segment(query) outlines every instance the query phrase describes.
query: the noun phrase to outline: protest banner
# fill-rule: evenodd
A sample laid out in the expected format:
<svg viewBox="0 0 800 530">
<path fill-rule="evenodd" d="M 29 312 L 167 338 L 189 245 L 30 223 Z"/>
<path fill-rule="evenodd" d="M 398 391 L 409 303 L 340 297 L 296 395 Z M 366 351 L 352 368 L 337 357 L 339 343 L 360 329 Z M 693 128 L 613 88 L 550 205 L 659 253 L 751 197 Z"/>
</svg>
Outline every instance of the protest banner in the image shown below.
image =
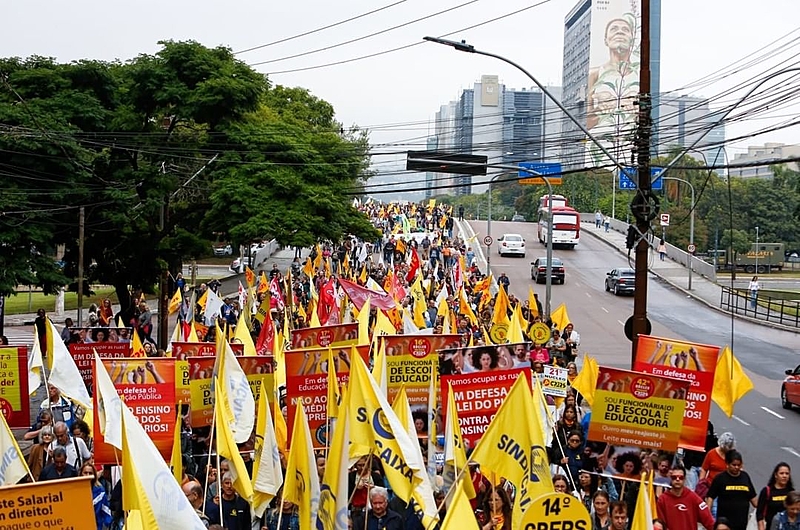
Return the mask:
<svg viewBox="0 0 800 530">
<path fill-rule="evenodd" d="M 519 527 L 523 529 L 534 528 L 544 530 L 568 529 L 579 530 L 592 530 L 592 520 L 589 513 L 583 503 L 572 495 L 565 493 L 552 492 L 540 496 L 533 500 L 531 504 L 525 512 Z"/>
<path fill-rule="evenodd" d="M 187 359 L 190 396 L 190 423 L 193 428 L 198 428 L 210 426 L 213 419 L 214 392 L 212 386 L 215 357 L 200 356 Z M 266 384 L 268 398 L 273 401 L 273 386 L 274 376 L 273 372 L 274 360 L 272 356 L 259 356 L 257 357 L 241 357 L 237 358 L 247 378 L 256 401 L 260 398 L 260 385 Z"/>
<path fill-rule="evenodd" d="M 56 482 L 46 482 L 0 487 L 0 529 L 12 529 L 16 530 L 35 529 L 67 530 L 72 529 L 93 529 L 97 527 L 93 502 L 91 477 L 80 477 L 69 479 L 63 479 Z"/>
<path fill-rule="evenodd" d="M 308 350 L 286 351 L 285 360 L 287 378 L 286 385 L 287 401 L 288 433 L 292 432 L 297 401 L 302 399 L 315 448 L 326 448 L 328 432 L 327 412 L 328 366 L 328 347 Z M 346 385 L 349 378 L 353 345 L 330 348 L 336 363 L 335 371 L 339 385 Z M 369 362 L 369 345 L 355 346 L 357 354 L 367 363 Z"/>
<path fill-rule="evenodd" d="M 478 372 L 485 372 L 518 368 L 529 368 L 528 351 L 528 343 L 511 343 L 498 345 L 485 345 L 439 350 L 439 375 L 464 374 Z"/>
<path fill-rule="evenodd" d="M 568 382 L 567 369 L 558 366 L 548 365 L 544 365 L 544 372 L 540 374 L 536 374 L 540 378 L 543 394 L 550 395 L 556 397 L 566 397 Z"/>
<path fill-rule="evenodd" d="M 389 335 L 380 337 L 384 342 L 386 350 L 388 396 L 390 404 L 404 385 L 412 412 L 423 411 L 427 416 L 427 411 L 429 396 L 430 373 L 438 373 L 438 350 L 456 348 L 460 346 L 460 335 Z"/>
<path fill-rule="evenodd" d="M 114 342 L 106 341 L 104 342 L 76 343 L 70 343 L 68 346 L 69 351 L 80 373 L 87 388 L 91 388 L 93 384 L 94 351 L 103 359 L 117 359 L 130 357 L 132 351 L 130 342 Z"/>
<path fill-rule="evenodd" d="M 0 347 L 0 412 L 5 418 L 10 428 L 29 428 L 31 423 L 30 412 L 30 402 L 28 392 L 28 383 L 27 348 L 23 346 L 14 346 L 10 347 Z"/>
<path fill-rule="evenodd" d="M 172 342 L 172 356 L 180 360 L 185 360 L 190 357 L 216 357 L 216 344 L 212 342 L 189 343 L 185 342 Z M 243 356 L 244 352 L 244 345 L 239 343 L 230 343 L 231 348 L 235 356 Z"/>
<path fill-rule="evenodd" d="M 175 363 L 176 399 L 177 403 L 181 405 L 191 403 L 190 368 L 189 362 L 186 360 L 176 360 Z"/>
<path fill-rule="evenodd" d="M 673 452 L 677 450 L 683 424 L 685 400 L 690 387 L 689 381 L 600 366 L 598 380 L 587 440 L 602 442 L 617 446 L 625 445 Z"/>
<path fill-rule="evenodd" d="M 466 448 L 474 447 L 483 435 L 506 396 L 518 377 L 523 376 L 530 380 L 531 374 L 530 368 L 518 368 L 488 372 L 477 372 L 468 374 L 448 375 L 441 375 L 441 389 L 443 417 L 446 417 L 446 406 L 448 402 L 448 388 L 452 388 L 458 412 L 459 422 Z"/>
<path fill-rule="evenodd" d="M 291 330 L 291 350 L 318 348 L 332 346 L 343 346 L 357 343 L 358 335 L 358 323 L 351 323 L 335 325 Z"/>
<path fill-rule="evenodd" d="M 131 358 L 122 360 L 112 359 L 103 359 L 103 365 L 108 372 L 118 393 L 129 407 L 166 461 L 170 459 L 172 449 L 174 429 L 180 427 L 180 422 L 176 421 L 175 370 L 175 358 Z M 94 440 L 94 460 L 96 464 L 114 464 L 118 462 L 114 448 L 104 442 L 99 422 L 99 415 L 95 413 L 93 430 Z M 97 397 L 98 393 L 96 387 L 93 392 L 94 408 L 98 410 Z"/>
<path fill-rule="evenodd" d="M 640 372 L 685 380 L 691 383 L 691 387 L 687 395 L 683 426 L 679 446 L 686 449 L 704 451 L 708 422 L 710 418 L 711 398 L 717 361 L 721 347 L 643 335 L 639 335 L 633 369 Z"/>
</svg>

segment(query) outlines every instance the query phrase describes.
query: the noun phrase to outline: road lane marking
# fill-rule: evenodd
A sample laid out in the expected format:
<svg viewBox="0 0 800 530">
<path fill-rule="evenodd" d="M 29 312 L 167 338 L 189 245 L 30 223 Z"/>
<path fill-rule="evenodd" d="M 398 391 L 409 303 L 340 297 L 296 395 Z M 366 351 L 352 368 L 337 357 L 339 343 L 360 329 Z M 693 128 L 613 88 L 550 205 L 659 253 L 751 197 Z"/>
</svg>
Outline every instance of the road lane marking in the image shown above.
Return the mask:
<svg viewBox="0 0 800 530">
<path fill-rule="evenodd" d="M 782 447 L 782 449 L 799 458 L 800 458 L 800 453 L 792 448 L 790 447 Z"/>
<path fill-rule="evenodd" d="M 590 293 L 587 292 L 585 293 L 588 298 L 591 298 L 592 297 Z"/>
<path fill-rule="evenodd" d="M 733 415 L 732 418 L 737 421 L 746 426 L 750 426 L 750 424 L 742 419 L 735 415 Z"/>
<path fill-rule="evenodd" d="M 574 284 L 576 287 L 580 287 L 582 285 L 578 282 L 574 282 Z"/>
<path fill-rule="evenodd" d="M 604 312 L 609 313 L 609 312 L 605 307 L 601 307 L 601 308 Z"/>
<path fill-rule="evenodd" d="M 784 416 L 781 415 L 773 411 L 766 407 L 762 406 L 760 408 L 766 412 L 782 420 L 785 419 Z"/>
<path fill-rule="evenodd" d="M 620 325 L 624 326 L 624 324 L 621 320 L 617 320 Z"/>
</svg>

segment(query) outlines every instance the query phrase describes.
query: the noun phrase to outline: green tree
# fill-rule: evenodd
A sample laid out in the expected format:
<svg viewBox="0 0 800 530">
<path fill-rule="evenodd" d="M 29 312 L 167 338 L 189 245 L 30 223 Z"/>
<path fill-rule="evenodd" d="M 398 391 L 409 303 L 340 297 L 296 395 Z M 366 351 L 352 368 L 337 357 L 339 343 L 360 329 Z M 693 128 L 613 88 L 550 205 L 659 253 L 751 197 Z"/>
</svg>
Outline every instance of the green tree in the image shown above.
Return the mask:
<svg viewBox="0 0 800 530">
<path fill-rule="evenodd" d="M 726 229 L 723 233 L 720 244 L 727 250 L 727 255 L 732 258 L 728 261 L 732 266 L 732 277 L 735 281 L 736 275 L 736 269 L 735 265 L 739 254 L 744 253 L 750 250 L 751 244 L 747 232 L 736 229 Z"/>
</svg>

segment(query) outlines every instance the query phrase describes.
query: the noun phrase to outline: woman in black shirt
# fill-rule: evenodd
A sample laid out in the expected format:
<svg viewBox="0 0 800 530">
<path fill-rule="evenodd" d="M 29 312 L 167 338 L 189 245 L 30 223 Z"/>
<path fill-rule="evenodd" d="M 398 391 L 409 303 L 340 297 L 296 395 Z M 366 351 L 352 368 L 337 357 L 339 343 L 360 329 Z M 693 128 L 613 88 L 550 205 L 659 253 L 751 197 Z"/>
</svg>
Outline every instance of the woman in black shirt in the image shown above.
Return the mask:
<svg viewBox="0 0 800 530">
<path fill-rule="evenodd" d="M 771 530 L 771 524 L 773 519 L 776 514 L 784 510 L 784 502 L 788 493 L 795 490 L 791 478 L 791 470 L 790 465 L 784 462 L 780 462 L 775 467 L 766 487 L 760 492 L 756 509 L 756 516 L 759 530 Z"/>
</svg>

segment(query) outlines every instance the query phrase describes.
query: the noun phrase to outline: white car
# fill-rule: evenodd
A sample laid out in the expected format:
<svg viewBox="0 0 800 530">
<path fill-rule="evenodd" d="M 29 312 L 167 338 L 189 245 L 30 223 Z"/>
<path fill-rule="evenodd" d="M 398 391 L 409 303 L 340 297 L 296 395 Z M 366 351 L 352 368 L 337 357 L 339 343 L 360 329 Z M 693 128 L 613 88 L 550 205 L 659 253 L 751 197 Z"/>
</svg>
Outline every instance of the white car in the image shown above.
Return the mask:
<svg viewBox="0 0 800 530">
<path fill-rule="evenodd" d="M 520 234 L 503 234 L 498 240 L 498 253 L 500 256 L 509 255 L 516 255 L 521 256 L 524 258 L 526 254 L 525 244 L 525 240 Z"/>
</svg>

